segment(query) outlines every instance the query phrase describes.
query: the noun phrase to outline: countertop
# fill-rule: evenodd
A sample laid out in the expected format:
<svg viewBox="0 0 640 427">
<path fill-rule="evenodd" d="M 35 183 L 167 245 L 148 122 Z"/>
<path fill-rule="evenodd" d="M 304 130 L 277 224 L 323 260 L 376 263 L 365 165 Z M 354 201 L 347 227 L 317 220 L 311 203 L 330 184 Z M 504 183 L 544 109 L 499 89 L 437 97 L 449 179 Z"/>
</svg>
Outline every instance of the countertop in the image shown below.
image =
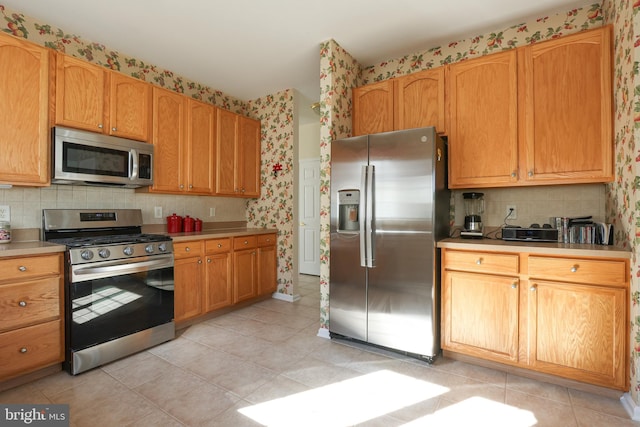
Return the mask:
<svg viewBox="0 0 640 427">
<path fill-rule="evenodd" d="M 211 238 L 216 238 L 262 234 L 278 233 L 276 229 L 251 228 L 241 227 L 237 228 L 207 229 L 200 232 L 170 233 L 166 233 L 166 227 L 162 227 L 161 231 L 145 228 L 142 232 L 169 235 L 175 242 L 197 240 Z M 0 258 L 7 257 L 37 255 L 52 253 L 64 252 L 67 248 L 63 245 L 36 240 L 22 241 L 16 241 L 14 240 L 10 243 L 0 244 Z"/>
<path fill-rule="evenodd" d="M 630 249 L 626 249 L 615 246 L 583 244 L 573 244 L 549 242 L 539 242 L 507 241 L 499 239 L 476 239 L 448 238 L 437 242 L 437 248 L 475 250 L 486 250 L 506 252 L 518 252 L 537 253 L 559 255 L 601 257 L 620 258 L 631 258 L 631 253 Z"/>
</svg>

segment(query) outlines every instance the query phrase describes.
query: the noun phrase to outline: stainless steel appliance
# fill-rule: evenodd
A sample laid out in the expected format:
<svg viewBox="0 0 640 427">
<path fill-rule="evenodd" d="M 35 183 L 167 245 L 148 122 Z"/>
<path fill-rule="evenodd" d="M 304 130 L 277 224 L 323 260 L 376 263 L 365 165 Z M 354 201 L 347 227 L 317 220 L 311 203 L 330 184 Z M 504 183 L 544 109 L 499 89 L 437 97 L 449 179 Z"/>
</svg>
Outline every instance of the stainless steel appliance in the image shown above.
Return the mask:
<svg viewBox="0 0 640 427">
<path fill-rule="evenodd" d="M 175 338 L 174 312 L 173 249 L 171 238 L 163 235 L 141 233 L 142 219 L 141 211 L 136 209 L 83 210 L 71 209 L 44 209 L 43 214 L 43 228 L 44 240 L 66 245 L 65 264 L 65 368 L 73 375 Z"/>
<path fill-rule="evenodd" d="M 483 226 L 481 216 L 484 212 L 484 193 L 472 192 L 463 193 L 463 198 L 465 214 L 464 223 L 464 228 L 461 232 L 461 238 L 483 238 Z"/>
<path fill-rule="evenodd" d="M 332 142 L 331 195 L 330 285 L 330 308 L 329 329 L 332 337 L 346 337 L 419 356 L 431 361 L 440 352 L 439 295 L 440 261 L 436 241 L 448 236 L 450 196 L 446 181 L 446 145 L 431 127 L 348 138 Z"/>
<path fill-rule="evenodd" d="M 60 127 L 54 127 L 52 133 L 52 184 L 105 185 L 131 188 L 152 185 L 153 169 L 153 144 L 79 130 Z"/>
</svg>

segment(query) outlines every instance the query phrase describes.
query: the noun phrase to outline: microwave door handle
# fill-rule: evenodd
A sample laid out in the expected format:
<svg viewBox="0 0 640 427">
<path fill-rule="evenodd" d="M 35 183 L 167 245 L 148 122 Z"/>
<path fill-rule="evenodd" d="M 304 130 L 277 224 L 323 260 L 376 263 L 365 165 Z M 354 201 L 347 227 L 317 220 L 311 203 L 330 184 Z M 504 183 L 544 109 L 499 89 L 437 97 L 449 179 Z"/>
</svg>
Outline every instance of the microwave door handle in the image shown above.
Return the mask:
<svg viewBox="0 0 640 427">
<path fill-rule="evenodd" d="M 131 149 L 129 153 L 129 166 L 130 174 L 129 178 L 133 180 L 137 179 L 138 177 L 139 164 L 138 163 L 138 155 L 137 150 L 133 149 Z"/>
</svg>

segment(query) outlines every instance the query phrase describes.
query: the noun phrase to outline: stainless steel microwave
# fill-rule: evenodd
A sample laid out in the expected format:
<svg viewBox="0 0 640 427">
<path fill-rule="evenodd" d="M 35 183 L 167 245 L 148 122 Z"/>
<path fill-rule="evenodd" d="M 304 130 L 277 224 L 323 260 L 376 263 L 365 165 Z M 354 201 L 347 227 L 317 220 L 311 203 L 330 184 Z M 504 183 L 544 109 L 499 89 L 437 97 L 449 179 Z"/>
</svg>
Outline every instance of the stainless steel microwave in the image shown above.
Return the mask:
<svg viewBox="0 0 640 427">
<path fill-rule="evenodd" d="M 152 185 L 153 169 L 153 144 L 79 130 L 61 127 L 54 127 L 52 131 L 52 184 L 100 185 L 114 186 L 126 188 L 133 188 Z"/>
</svg>

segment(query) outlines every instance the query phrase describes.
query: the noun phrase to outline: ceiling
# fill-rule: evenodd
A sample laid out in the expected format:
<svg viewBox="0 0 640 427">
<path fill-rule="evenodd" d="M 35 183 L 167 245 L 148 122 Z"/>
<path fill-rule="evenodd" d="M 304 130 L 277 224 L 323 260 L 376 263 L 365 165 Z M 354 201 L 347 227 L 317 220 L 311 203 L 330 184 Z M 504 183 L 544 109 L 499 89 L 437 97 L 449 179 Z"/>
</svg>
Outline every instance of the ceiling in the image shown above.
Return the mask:
<svg viewBox="0 0 640 427">
<path fill-rule="evenodd" d="M 0 0 L 0 4 L 87 40 L 100 43 L 113 50 L 168 70 L 242 100 L 250 100 L 291 88 L 297 89 L 301 96 L 301 106 L 319 100 L 319 44 L 332 38 L 364 66 L 434 47 L 440 44 L 498 29 L 544 15 L 598 2 L 594 0 L 547 0 L 525 1 L 501 0 L 459 0 L 439 1 L 417 0 L 224 0 L 55 0 Z M 308 108 L 302 108 L 301 123 L 314 119 Z"/>
</svg>

